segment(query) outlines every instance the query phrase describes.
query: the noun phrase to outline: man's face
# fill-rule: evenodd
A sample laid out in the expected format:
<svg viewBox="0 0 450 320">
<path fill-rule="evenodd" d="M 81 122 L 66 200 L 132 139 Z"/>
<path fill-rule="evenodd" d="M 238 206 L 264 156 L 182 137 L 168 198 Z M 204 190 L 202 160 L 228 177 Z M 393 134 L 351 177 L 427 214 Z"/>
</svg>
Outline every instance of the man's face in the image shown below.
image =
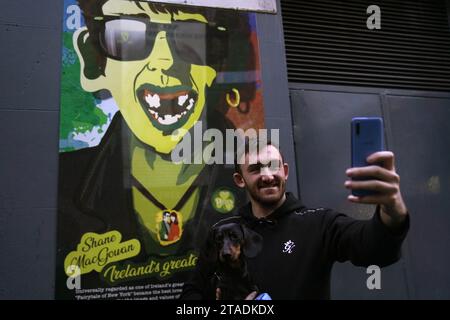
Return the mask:
<svg viewBox="0 0 450 320">
<path fill-rule="evenodd" d="M 102 6 L 103 16 L 95 18 L 102 26 L 101 45 L 107 56 L 104 74 L 95 80 L 83 78 L 82 82 L 96 81 L 98 89 L 106 89 L 110 91 L 129 127 L 140 140 L 162 153 L 169 153 L 177 144 L 185 133 L 199 120 L 206 102 L 205 95 L 206 88 L 211 85 L 216 76 L 216 71 L 205 64 L 206 50 L 206 20 L 202 15 L 179 12 L 175 14 L 153 12 L 144 1 L 139 5 L 133 2 L 110 0 Z M 180 129 L 181 134 L 173 135 L 175 129 Z M 83 87 L 89 87 L 90 83 Z"/>
<path fill-rule="evenodd" d="M 285 192 L 286 186 L 286 182 L 288 175 L 288 165 L 285 163 L 283 164 L 281 155 L 278 149 L 272 145 L 268 145 L 258 152 L 249 153 L 245 155 L 245 163 L 239 165 L 243 174 L 235 173 L 234 178 L 237 185 L 246 188 L 250 197 L 261 204 L 267 206 L 272 206 L 278 203 L 282 198 Z"/>
</svg>

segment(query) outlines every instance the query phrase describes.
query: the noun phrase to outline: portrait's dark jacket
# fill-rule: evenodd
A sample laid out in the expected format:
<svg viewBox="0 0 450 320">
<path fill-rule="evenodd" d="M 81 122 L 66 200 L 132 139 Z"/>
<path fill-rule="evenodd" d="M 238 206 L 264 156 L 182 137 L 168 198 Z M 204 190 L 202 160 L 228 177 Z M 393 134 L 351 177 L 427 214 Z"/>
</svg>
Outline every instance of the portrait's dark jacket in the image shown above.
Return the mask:
<svg viewBox="0 0 450 320">
<path fill-rule="evenodd" d="M 64 259 L 69 252 L 74 251 L 83 234 L 87 232 L 102 233 L 113 230 L 118 230 L 122 235 L 122 242 L 133 238 L 141 240 L 143 236 L 138 225 L 137 217 L 132 205 L 130 170 L 130 149 L 129 144 L 131 132 L 120 114 L 117 112 L 104 137 L 98 146 L 60 154 L 59 165 L 58 222 L 57 277 L 57 295 L 70 297 L 71 293 L 66 290 L 66 277 L 63 266 Z M 216 211 L 211 204 L 211 195 L 219 187 L 226 187 L 232 190 L 236 198 L 236 204 L 244 203 L 245 195 L 235 187 L 232 181 L 232 168 L 226 168 L 222 165 L 207 165 L 203 170 L 200 178 L 197 182 L 201 188 L 200 200 L 194 217 L 184 225 L 182 238 L 176 244 L 169 246 L 173 248 L 169 255 L 180 255 L 192 250 L 197 250 L 200 243 L 203 243 L 210 225 L 227 215 Z M 92 272 L 81 279 L 85 281 L 86 287 L 108 286 L 100 281 L 97 272 Z M 169 281 L 183 281 L 188 277 L 186 273 L 181 272 L 172 278 L 163 280 L 147 279 L 147 283 Z M 146 252 L 142 244 L 141 254 L 132 260 L 143 263 L 150 257 L 159 255 L 151 252 Z"/>
<path fill-rule="evenodd" d="M 330 299 L 330 276 L 334 262 L 351 261 L 354 265 L 366 267 L 373 264 L 382 267 L 395 263 L 400 257 L 402 243 L 409 229 L 409 216 L 398 230 L 393 231 L 383 224 L 378 209 L 371 220 L 357 220 L 325 208 L 311 209 L 306 207 L 291 194 L 287 192 L 287 198 L 283 205 L 266 218 L 258 219 L 253 216 L 250 203 L 240 209 L 239 214 L 243 223 L 263 237 L 263 250 L 254 258 L 248 258 L 248 270 L 261 292 L 267 293 L 274 299 Z M 185 285 L 181 299 L 215 299 L 214 288 L 210 287 L 210 280 L 215 268 L 206 259 L 206 245 L 201 255 L 195 272 Z"/>
</svg>

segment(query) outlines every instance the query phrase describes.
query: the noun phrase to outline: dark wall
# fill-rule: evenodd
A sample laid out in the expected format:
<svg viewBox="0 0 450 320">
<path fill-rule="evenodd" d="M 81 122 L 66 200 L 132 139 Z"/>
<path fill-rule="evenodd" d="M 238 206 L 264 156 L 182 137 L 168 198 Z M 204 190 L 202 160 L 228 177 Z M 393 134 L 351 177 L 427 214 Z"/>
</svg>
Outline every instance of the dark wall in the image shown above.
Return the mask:
<svg viewBox="0 0 450 320">
<path fill-rule="evenodd" d="M 2 139 L 0 146 L 0 249 L 2 256 L 0 263 L 0 299 L 53 298 L 56 230 L 56 213 L 59 89 L 60 59 L 61 45 L 62 1 L 46 0 L 40 1 L 22 0 L 3 2 L 0 12 L 0 85 L 1 89 L 0 102 L 0 135 Z"/>
<path fill-rule="evenodd" d="M 278 11 L 277 15 L 267 14 L 257 14 L 257 30 L 258 30 L 261 66 L 263 81 L 263 89 L 266 127 L 269 129 L 279 129 L 280 137 L 280 145 L 288 163 L 292 164 L 289 173 L 287 188 L 297 195 L 297 176 L 296 169 L 294 165 L 295 161 L 293 135 L 288 86 L 282 20 L 280 10 L 279 0 L 277 0 L 277 5 Z"/>
<path fill-rule="evenodd" d="M 54 274 L 56 242 L 56 207 L 57 183 L 61 44 L 63 0 L 20 1 L 4 1 L 0 15 L 0 88 L 0 135 L 4 139 L 0 146 L 0 251 L 2 255 L 0 262 L 0 299 L 52 299 L 54 295 Z M 258 14 L 257 19 L 262 70 L 266 123 L 267 128 L 281 128 L 280 140 L 288 161 L 294 164 L 294 155 L 288 89 L 280 14 Z M 293 166 L 288 187 L 293 192 L 297 192 L 295 167 Z"/>
</svg>

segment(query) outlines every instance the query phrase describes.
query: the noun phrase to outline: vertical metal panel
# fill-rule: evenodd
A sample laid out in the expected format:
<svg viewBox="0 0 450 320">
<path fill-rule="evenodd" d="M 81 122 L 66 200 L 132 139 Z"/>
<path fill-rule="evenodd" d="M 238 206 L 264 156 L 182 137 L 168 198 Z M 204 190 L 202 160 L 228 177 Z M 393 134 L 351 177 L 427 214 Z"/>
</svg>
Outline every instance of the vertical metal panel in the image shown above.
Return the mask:
<svg viewBox="0 0 450 320">
<path fill-rule="evenodd" d="M 356 217 L 367 218 L 374 212 L 374 208 L 369 206 L 356 206 L 349 203 L 346 199 L 348 192 L 343 186 L 346 179 L 345 170 L 350 167 L 350 122 L 352 117 L 359 116 L 381 116 L 380 100 L 377 94 L 328 91 L 291 91 L 291 98 L 294 127 L 294 135 L 297 164 L 299 175 L 299 188 L 303 201 L 309 206 L 330 207 L 350 214 Z"/>
<path fill-rule="evenodd" d="M 389 118 L 388 123 L 390 130 L 390 142 L 392 150 L 396 153 L 398 170 L 401 177 L 402 191 L 411 215 L 411 228 L 409 236 L 408 272 L 414 292 L 414 299 L 450 299 L 450 238 L 450 169 L 450 97 L 436 98 L 408 96 L 386 96 L 386 114 Z"/>
</svg>

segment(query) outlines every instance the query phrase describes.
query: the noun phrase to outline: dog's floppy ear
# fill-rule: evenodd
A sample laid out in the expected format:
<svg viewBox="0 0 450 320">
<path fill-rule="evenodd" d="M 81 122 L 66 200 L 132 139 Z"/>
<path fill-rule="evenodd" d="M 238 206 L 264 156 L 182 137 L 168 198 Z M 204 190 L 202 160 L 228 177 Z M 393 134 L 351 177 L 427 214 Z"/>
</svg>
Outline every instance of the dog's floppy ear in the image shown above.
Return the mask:
<svg viewBox="0 0 450 320">
<path fill-rule="evenodd" d="M 242 230 L 244 235 L 244 253 L 246 257 L 252 258 L 256 256 L 261 250 L 263 245 L 263 239 L 261 235 L 243 225 L 241 225 Z"/>
<path fill-rule="evenodd" d="M 204 250 L 203 252 L 207 262 L 213 264 L 217 262 L 218 258 L 218 249 L 216 243 L 215 237 L 216 233 L 216 228 L 212 228 L 209 232 L 204 246 Z"/>
</svg>

